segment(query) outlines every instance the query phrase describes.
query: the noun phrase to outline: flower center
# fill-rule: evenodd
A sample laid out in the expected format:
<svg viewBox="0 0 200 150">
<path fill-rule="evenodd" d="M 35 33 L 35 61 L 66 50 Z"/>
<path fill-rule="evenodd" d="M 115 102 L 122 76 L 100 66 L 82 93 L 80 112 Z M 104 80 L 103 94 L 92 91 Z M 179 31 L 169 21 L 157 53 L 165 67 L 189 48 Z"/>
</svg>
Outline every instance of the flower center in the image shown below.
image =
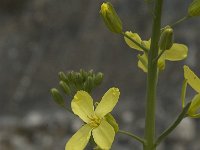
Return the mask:
<svg viewBox="0 0 200 150">
<path fill-rule="evenodd" d="M 91 126 L 95 128 L 99 126 L 101 122 L 101 119 L 95 114 L 92 115 L 87 117 L 91 120 L 90 121 L 88 124 Z"/>
</svg>

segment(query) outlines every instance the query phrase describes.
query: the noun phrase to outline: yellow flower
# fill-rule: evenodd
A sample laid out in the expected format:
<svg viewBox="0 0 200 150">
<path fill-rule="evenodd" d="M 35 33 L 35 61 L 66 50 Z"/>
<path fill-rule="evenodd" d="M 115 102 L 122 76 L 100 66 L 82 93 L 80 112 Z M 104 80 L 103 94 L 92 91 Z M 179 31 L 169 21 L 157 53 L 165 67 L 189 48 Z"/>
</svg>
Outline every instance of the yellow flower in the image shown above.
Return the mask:
<svg viewBox="0 0 200 150">
<path fill-rule="evenodd" d="M 182 44 L 174 43 L 170 49 L 166 50 L 165 51 L 162 55 L 158 60 L 158 69 L 160 70 L 164 70 L 165 66 L 165 60 L 173 61 L 177 61 L 185 59 L 187 56 L 188 51 L 188 47 L 186 45 Z M 126 34 L 132 38 L 137 42 L 142 45 L 148 49 L 150 49 L 151 41 L 151 40 L 146 41 L 142 41 L 140 37 L 137 33 L 133 33 L 130 31 L 126 31 Z M 142 56 L 140 53 L 138 56 L 139 60 L 138 63 L 138 67 L 144 71 L 145 72 L 147 72 L 148 64 L 148 58 L 147 54 L 143 53 Z M 128 38 L 124 37 L 126 44 L 131 48 L 135 49 L 139 51 L 143 51 L 143 50 L 130 40 Z M 159 50 L 159 54 L 161 51 L 162 50 Z"/>
<path fill-rule="evenodd" d="M 71 138 L 66 144 L 65 150 L 83 150 L 86 146 L 90 138 L 91 133 L 93 137 L 96 144 L 102 149 L 109 150 L 114 140 L 115 135 L 115 131 L 113 127 L 107 122 L 105 116 L 112 111 L 118 101 L 120 93 L 118 88 L 110 88 L 104 95 L 101 100 L 97 106 L 95 110 L 94 111 L 93 100 L 92 98 L 87 92 L 83 91 L 78 91 L 74 97 L 74 98 L 71 103 L 71 107 L 73 112 L 81 118 L 85 123 Z"/>
<path fill-rule="evenodd" d="M 184 68 L 184 77 L 189 85 L 199 94 L 196 94 L 192 100 L 192 102 L 189 108 L 187 113 L 190 117 L 195 118 L 200 118 L 200 80 L 195 74 L 189 67 L 185 65 Z"/>
</svg>

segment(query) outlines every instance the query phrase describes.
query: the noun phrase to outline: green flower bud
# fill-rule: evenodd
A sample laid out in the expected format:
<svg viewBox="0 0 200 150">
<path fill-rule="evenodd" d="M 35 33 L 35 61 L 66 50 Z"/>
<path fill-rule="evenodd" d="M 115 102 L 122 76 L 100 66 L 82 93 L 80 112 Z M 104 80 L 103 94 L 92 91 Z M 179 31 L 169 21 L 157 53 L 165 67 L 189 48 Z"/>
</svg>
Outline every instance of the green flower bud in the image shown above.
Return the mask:
<svg viewBox="0 0 200 150">
<path fill-rule="evenodd" d="M 66 94 L 70 96 L 72 96 L 71 93 L 72 93 L 70 88 L 65 82 L 61 81 L 60 80 L 59 84 L 62 89 L 64 92 Z"/>
<path fill-rule="evenodd" d="M 190 5 L 188 9 L 188 14 L 190 17 L 199 16 L 200 16 L 200 0 L 194 0 Z"/>
<path fill-rule="evenodd" d="M 122 34 L 122 23 L 116 12 L 111 3 L 107 2 L 105 4 L 104 2 L 101 6 L 100 14 L 105 24 L 111 32 L 120 34 L 121 32 Z"/>
<path fill-rule="evenodd" d="M 73 82 L 77 88 L 80 88 L 82 83 L 82 78 L 79 72 L 74 72 L 73 75 Z"/>
<path fill-rule="evenodd" d="M 63 98 L 59 92 L 56 88 L 54 88 L 50 90 L 52 96 L 55 102 L 59 105 L 63 107 L 65 107 L 65 102 Z"/>
<path fill-rule="evenodd" d="M 87 72 L 82 69 L 80 69 L 80 73 L 84 81 L 87 77 Z"/>
<path fill-rule="evenodd" d="M 159 40 L 159 45 L 161 50 L 167 50 L 171 48 L 173 44 L 173 29 L 170 27 L 166 27 L 162 33 L 161 32 L 160 42 Z"/>
<path fill-rule="evenodd" d="M 84 88 L 89 94 L 91 92 L 94 86 L 94 80 L 90 75 L 87 80 L 84 84 Z"/>
<path fill-rule="evenodd" d="M 96 85 L 100 85 L 102 81 L 104 76 L 103 73 L 100 72 L 98 73 L 97 74 L 94 81 Z"/>
<path fill-rule="evenodd" d="M 76 78 L 74 75 L 76 73 L 73 71 L 71 71 L 67 73 L 67 77 L 70 82 L 74 82 Z"/>
<path fill-rule="evenodd" d="M 92 69 L 88 72 L 87 77 L 89 76 L 93 76 L 94 73 Z"/>
<path fill-rule="evenodd" d="M 58 76 L 61 81 L 65 81 L 66 82 L 67 81 L 67 77 L 64 72 L 60 72 L 59 71 Z"/>
</svg>

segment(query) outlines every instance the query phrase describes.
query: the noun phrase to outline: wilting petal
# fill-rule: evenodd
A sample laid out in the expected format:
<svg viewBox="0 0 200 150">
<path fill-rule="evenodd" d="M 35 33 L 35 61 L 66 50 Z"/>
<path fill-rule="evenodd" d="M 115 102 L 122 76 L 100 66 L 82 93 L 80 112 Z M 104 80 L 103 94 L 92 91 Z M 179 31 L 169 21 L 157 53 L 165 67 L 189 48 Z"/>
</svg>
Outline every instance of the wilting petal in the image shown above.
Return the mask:
<svg viewBox="0 0 200 150">
<path fill-rule="evenodd" d="M 192 100 L 192 102 L 188 110 L 187 114 L 191 117 L 195 118 L 199 117 L 200 113 L 199 115 L 200 111 L 200 94 L 199 94 L 195 95 L 195 96 Z"/>
<path fill-rule="evenodd" d="M 96 108 L 95 112 L 98 117 L 102 118 L 108 113 L 112 111 L 118 101 L 120 93 L 118 88 L 110 88 L 104 95 L 102 98 L 102 99 Z"/>
<path fill-rule="evenodd" d="M 83 150 L 86 146 L 90 138 L 92 129 L 87 123 L 86 125 L 82 126 L 70 139 L 66 144 L 65 149 L 66 150 Z"/>
<path fill-rule="evenodd" d="M 101 149 L 105 149 L 107 150 L 111 148 L 109 147 L 111 147 L 114 140 L 115 132 L 113 128 L 107 121 L 103 120 L 102 121 L 101 123 L 97 128 L 93 129 L 92 134 L 95 142 Z"/>
<path fill-rule="evenodd" d="M 163 53 L 165 53 L 165 59 L 172 61 L 177 61 L 182 60 L 186 58 L 188 53 L 188 47 L 186 45 L 182 44 L 180 44 L 174 43 L 172 47 L 168 50 L 167 50 Z"/>
<path fill-rule="evenodd" d="M 187 81 L 187 82 L 193 89 L 199 93 L 200 93 L 200 80 L 189 67 L 185 65 L 184 68 L 184 76 Z"/>
<path fill-rule="evenodd" d="M 126 34 L 136 41 L 137 43 L 141 44 L 142 41 L 140 37 L 137 33 L 133 33 L 130 31 L 126 31 L 125 34 Z M 126 37 L 124 37 L 125 41 L 129 47 L 130 47 L 137 50 L 142 51 L 144 51 L 142 49 L 129 39 Z"/>
<path fill-rule="evenodd" d="M 71 107 L 74 113 L 75 114 L 79 116 L 83 121 L 87 123 L 88 122 L 90 121 L 88 117 L 88 116 L 92 116 L 90 115 L 94 114 L 94 110 L 93 101 L 92 97 L 86 92 L 84 91 L 78 91 L 74 97 L 74 98 L 71 103 Z"/>
</svg>

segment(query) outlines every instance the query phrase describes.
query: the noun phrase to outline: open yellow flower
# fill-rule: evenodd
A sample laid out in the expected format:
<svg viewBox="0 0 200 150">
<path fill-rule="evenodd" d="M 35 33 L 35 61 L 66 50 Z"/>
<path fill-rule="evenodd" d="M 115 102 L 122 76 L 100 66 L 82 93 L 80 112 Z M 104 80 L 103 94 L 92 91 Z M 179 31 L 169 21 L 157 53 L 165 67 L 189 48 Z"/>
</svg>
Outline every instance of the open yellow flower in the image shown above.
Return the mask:
<svg viewBox="0 0 200 150">
<path fill-rule="evenodd" d="M 173 61 L 177 61 L 185 59 L 187 56 L 188 51 L 188 47 L 186 45 L 182 44 L 174 43 L 170 49 L 166 50 L 165 51 L 162 55 L 158 60 L 158 69 L 160 70 L 164 70 L 165 66 L 165 60 Z M 142 45 L 148 49 L 150 49 L 151 41 L 151 40 L 146 41 L 142 41 L 140 37 L 137 33 L 133 33 L 130 31 L 126 31 L 125 33 L 132 38 L 137 42 Z M 138 56 L 139 60 L 138 63 L 138 67 L 144 71 L 145 72 L 147 72 L 148 62 L 148 58 L 147 54 L 143 53 L 142 56 L 140 53 Z M 139 51 L 143 51 L 144 52 L 143 50 L 130 40 L 128 38 L 124 37 L 126 44 L 131 48 L 135 49 Z M 162 50 L 159 50 L 159 54 L 161 51 Z"/>
<path fill-rule="evenodd" d="M 196 94 L 192 100 L 192 102 L 189 108 L 187 113 L 190 117 L 195 118 L 200 118 L 200 80 L 195 74 L 189 67 L 185 65 L 184 68 L 184 77 L 189 85 L 199 94 Z"/>
<path fill-rule="evenodd" d="M 81 118 L 85 123 L 71 138 L 66 144 L 65 150 L 83 150 L 86 146 L 90 138 L 91 133 L 93 137 L 96 144 L 102 149 L 109 150 L 114 140 L 115 135 L 115 131 L 113 127 L 106 121 L 105 116 L 106 115 L 112 111 L 118 101 L 120 93 L 118 88 L 110 88 L 104 95 L 101 100 L 97 106 L 95 110 L 94 111 L 93 100 L 92 98 L 87 92 L 83 91 L 78 91 L 74 97 L 74 98 L 71 103 L 71 107 L 73 112 Z"/>
</svg>

